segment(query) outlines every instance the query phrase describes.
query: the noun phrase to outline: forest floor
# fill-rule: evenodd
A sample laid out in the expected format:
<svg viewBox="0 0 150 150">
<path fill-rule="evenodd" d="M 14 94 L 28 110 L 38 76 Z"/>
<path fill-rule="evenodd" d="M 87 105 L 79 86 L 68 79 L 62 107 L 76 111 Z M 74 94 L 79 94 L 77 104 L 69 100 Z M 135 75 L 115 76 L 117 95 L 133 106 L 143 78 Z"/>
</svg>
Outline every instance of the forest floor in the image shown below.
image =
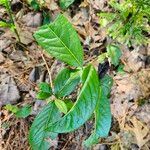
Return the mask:
<svg viewBox="0 0 150 150">
<path fill-rule="evenodd" d="M 34 11 L 25 1 L 13 0 L 12 6 L 18 32 L 21 39 L 21 43 L 17 42 L 16 38 L 13 32 L 6 28 L 0 28 L 0 89 L 1 123 L 1 135 L 2 149 L 7 150 L 31 150 L 27 139 L 30 126 L 35 116 L 46 102 L 36 99 L 37 86 L 40 81 L 48 81 L 48 75 L 45 63 L 42 58 L 42 49 L 37 44 L 32 36 L 35 31 L 42 25 L 43 21 L 42 11 Z M 134 47 L 131 49 L 124 45 L 120 45 L 122 53 L 121 62 L 124 66 L 124 74 L 119 73 L 115 67 L 110 67 L 107 73 L 112 76 L 114 81 L 110 96 L 112 116 L 113 116 L 112 126 L 108 138 L 100 139 L 99 143 L 92 148 L 94 150 L 106 150 L 110 149 L 115 150 L 123 149 L 136 150 L 150 150 L 150 133 L 149 135 L 150 120 L 150 63 L 147 58 L 150 56 L 150 45 L 144 46 Z M 85 61 L 93 60 L 100 54 L 106 52 L 106 45 L 112 41 L 106 34 L 104 29 L 100 28 L 97 13 L 101 11 L 109 11 L 109 7 L 106 0 L 85 0 L 81 2 L 77 2 L 72 5 L 67 10 L 63 11 L 59 6 L 57 0 L 51 0 L 51 2 L 47 1 L 45 3 L 46 11 L 51 15 L 51 21 L 53 21 L 60 12 L 64 14 L 74 26 L 78 33 L 84 49 L 85 57 Z M 56 140 L 52 141 L 53 145 L 52 149 L 65 150 L 82 150 L 87 149 L 82 146 L 82 141 L 86 139 L 92 130 L 91 126 L 92 122 L 88 122 L 82 127 L 73 133 L 65 134 L 60 134 Z M 26 103 L 32 106 L 32 114 L 28 117 L 24 119 L 18 119 L 3 107 L 8 103 L 23 107 Z M 52 77 L 54 78 L 56 74 L 64 64 L 58 61 L 44 53 L 45 59 L 52 73 Z M 0 5 L 0 18 L 4 18 L 9 20 L 6 10 Z M 95 61 L 94 66 L 98 69 L 99 63 Z"/>
</svg>

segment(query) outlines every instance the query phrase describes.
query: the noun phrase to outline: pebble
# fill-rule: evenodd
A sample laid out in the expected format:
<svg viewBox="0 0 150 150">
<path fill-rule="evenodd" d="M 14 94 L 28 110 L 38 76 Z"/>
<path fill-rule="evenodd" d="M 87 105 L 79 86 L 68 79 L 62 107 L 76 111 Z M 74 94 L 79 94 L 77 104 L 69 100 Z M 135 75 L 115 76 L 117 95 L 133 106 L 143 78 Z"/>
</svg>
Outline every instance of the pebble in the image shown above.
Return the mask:
<svg viewBox="0 0 150 150">
<path fill-rule="evenodd" d="M 22 21 L 29 27 L 33 27 L 34 28 L 38 27 L 42 25 L 42 14 L 41 13 L 29 12 L 29 13 L 24 16 L 23 15 Z"/>
</svg>

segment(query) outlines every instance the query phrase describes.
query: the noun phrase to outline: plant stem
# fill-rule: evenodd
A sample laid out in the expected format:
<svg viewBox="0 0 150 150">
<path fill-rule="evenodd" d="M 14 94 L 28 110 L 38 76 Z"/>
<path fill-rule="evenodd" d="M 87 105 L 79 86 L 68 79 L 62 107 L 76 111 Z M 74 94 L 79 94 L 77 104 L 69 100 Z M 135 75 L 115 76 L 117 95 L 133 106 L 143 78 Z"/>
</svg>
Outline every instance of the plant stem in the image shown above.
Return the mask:
<svg viewBox="0 0 150 150">
<path fill-rule="evenodd" d="M 15 28 L 14 27 L 14 31 L 16 35 L 19 42 L 21 42 L 19 35 L 19 34 L 16 28 L 14 19 L 12 11 L 10 7 L 10 3 L 9 0 L 4 1 L 6 2 L 5 5 L 6 3 L 6 8 L 11 21 Z"/>
<path fill-rule="evenodd" d="M 41 56 L 46 66 L 49 76 L 51 88 L 53 89 L 53 84 L 50 70 L 45 58 L 44 57 L 43 53 L 41 53 Z"/>
</svg>

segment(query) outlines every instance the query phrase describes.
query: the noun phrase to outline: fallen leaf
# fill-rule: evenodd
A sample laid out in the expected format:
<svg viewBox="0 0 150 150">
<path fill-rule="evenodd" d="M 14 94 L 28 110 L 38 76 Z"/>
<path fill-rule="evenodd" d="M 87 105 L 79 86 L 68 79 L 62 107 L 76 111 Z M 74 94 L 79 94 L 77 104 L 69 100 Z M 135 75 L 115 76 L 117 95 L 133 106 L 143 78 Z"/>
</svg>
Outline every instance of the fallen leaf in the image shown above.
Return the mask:
<svg viewBox="0 0 150 150">
<path fill-rule="evenodd" d="M 134 133 L 136 140 L 136 142 L 139 147 L 140 148 L 149 141 L 149 138 L 145 136 L 147 136 L 149 132 L 149 131 L 148 127 L 138 120 L 137 121 L 136 117 L 132 117 L 130 120 L 133 125 L 132 126 L 126 125 L 126 129 Z"/>
</svg>

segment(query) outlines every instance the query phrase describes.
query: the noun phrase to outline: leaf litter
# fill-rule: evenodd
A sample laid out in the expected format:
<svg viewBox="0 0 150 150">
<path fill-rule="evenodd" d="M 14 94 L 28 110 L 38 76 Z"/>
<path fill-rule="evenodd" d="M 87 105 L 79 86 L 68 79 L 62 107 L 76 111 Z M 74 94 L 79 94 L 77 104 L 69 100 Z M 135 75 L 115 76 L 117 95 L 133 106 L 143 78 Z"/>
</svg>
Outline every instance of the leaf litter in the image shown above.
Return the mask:
<svg viewBox="0 0 150 150">
<path fill-rule="evenodd" d="M 148 146 L 150 120 L 149 116 L 150 112 L 149 106 L 150 90 L 150 70 L 145 67 L 145 56 L 137 51 L 128 52 L 127 48 L 126 51 L 122 50 L 124 58 L 121 58 L 121 62 L 128 68 L 125 75 L 120 75 L 111 71 L 108 72 L 114 75 L 114 84 L 111 93 L 111 106 L 113 117 L 112 129 L 108 138 L 99 140 L 101 142 L 92 149 L 107 149 L 108 147 L 112 149 L 136 149 L 140 148 L 146 150 Z M 20 29 L 21 38 L 24 45 L 23 52 L 18 53 L 16 49 L 20 49 L 16 44 L 14 37 L 6 28 L 4 31 L 5 33 L 1 36 L 0 45 L 0 67 L 0 92 L 0 100 L 3 105 L 11 102 L 20 105 L 25 103 L 32 104 L 36 111 L 32 113 L 36 115 L 44 104 L 39 104 L 35 97 L 35 95 L 37 88 L 37 84 L 40 80 L 44 81 L 48 79 L 42 59 L 37 46 L 34 41 L 32 35 L 32 31 L 37 30 L 37 26 L 42 23 L 40 19 L 30 17 L 24 21 L 28 24 L 24 24 L 20 18 L 17 18 L 17 22 Z M 86 59 L 91 59 L 104 52 L 106 43 L 109 43 L 105 30 L 99 27 L 99 18 L 97 15 L 97 11 L 110 11 L 107 0 L 100 1 L 98 0 L 90 1 L 92 0 L 85 0 L 81 3 L 76 3 L 64 12 L 68 18 L 75 27 L 80 36 L 86 55 Z M 1 115 L 2 113 L 2 131 L 3 135 L 2 143 L 4 149 L 17 149 L 19 146 L 20 149 L 30 149 L 27 140 L 27 136 L 30 124 L 33 117 L 31 116 L 24 120 L 18 120 L 11 114 L 2 108 Z M 67 134 L 60 134 L 57 140 L 54 142 L 57 149 L 74 149 L 78 150 L 83 148 L 81 143 L 88 135 L 92 129 L 92 121 L 89 121 L 85 126 L 73 133 Z M 52 0 L 51 2 L 46 1 L 44 5 L 51 15 L 52 21 L 61 10 L 56 0 Z M 65 65 L 60 62 L 55 61 L 45 55 L 46 59 L 51 70 L 52 70 L 53 79 L 57 72 Z M 26 3 L 22 2 L 25 6 L 18 11 L 16 15 L 23 12 L 23 19 L 29 14 L 34 14 L 33 10 L 27 7 Z M 33 68 L 38 67 L 40 67 L 40 79 L 35 79 L 36 73 L 31 73 Z M 1 15 L 6 16 L 4 11 L 2 11 Z M 98 69 L 98 62 L 94 64 Z M 149 50 L 146 55 L 149 55 Z M 119 127 L 115 127 L 119 124 Z"/>
</svg>

